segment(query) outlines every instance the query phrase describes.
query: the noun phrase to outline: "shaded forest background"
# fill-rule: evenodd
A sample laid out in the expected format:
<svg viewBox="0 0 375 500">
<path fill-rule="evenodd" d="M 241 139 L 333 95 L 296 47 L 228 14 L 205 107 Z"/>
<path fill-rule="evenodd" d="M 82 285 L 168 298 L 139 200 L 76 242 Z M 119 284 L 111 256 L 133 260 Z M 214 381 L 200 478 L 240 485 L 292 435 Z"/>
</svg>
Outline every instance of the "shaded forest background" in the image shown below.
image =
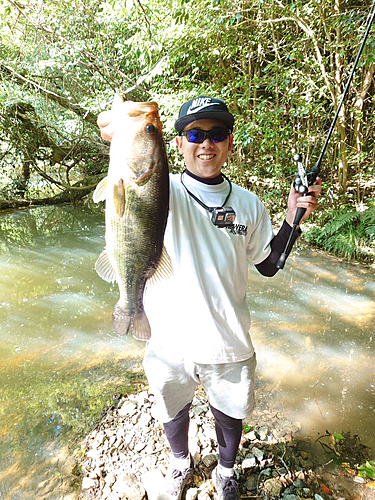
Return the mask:
<svg viewBox="0 0 375 500">
<path fill-rule="evenodd" d="M 116 92 L 131 100 L 156 100 L 160 106 L 171 169 L 178 172 L 182 162 L 173 144 L 173 124 L 181 104 L 191 97 L 204 94 L 223 98 L 236 116 L 235 147 L 225 170 L 232 180 L 257 193 L 266 204 L 276 225 L 284 218 L 287 194 L 297 168 L 292 160 L 294 149 L 302 154 L 307 169 L 311 169 L 318 157 L 339 102 L 365 31 L 370 12 L 375 6 L 371 0 L 247 0 L 109 0 L 0 0 L 0 209 L 42 203 L 78 202 L 89 195 L 108 169 L 108 145 L 101 141 L 96 124 L 97 113 L 109 108 Z M 373 26 L 350 90 L 322 164 L 323 193 L 318 211 L 304 227 L 304 239 L 343 257 L 373 262 L 375 243 L 375 30 Z"/>
</svg>

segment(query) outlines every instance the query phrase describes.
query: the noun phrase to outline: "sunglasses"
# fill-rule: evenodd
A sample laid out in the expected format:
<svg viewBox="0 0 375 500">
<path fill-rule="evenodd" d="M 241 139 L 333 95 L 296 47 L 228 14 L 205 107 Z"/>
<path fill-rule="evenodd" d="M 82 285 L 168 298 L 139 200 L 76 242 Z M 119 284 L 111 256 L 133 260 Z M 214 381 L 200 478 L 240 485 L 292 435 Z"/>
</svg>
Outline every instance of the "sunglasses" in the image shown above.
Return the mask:
<svg viewBox="0 0 375 500">
<path fill-rule="evenodd" d="M 200 129 L 193 129 L 181 132 L 179 136 L 186 136 L 188 142 L 193 143 L 200 144 L 204 142 L 207 137 L 214 143 L 222 142 L 226 140 L 229 134 L 228 129 L 224 128 L 215 128 L 209 131 L 205 131 Z"/>
</svg>

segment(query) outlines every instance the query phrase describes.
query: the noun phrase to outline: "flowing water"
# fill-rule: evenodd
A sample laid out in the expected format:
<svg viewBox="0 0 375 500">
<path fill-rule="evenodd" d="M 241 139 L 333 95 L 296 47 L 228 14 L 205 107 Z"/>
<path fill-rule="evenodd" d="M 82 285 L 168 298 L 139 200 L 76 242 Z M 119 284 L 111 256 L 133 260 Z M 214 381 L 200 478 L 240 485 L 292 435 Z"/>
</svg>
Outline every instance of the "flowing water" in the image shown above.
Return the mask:
<svg viewBox="0 0 375 500">
<path fill-rule="evenodd" d="M 94 263 L 104 245 L 104 215 L 100 210 L 80 207 L 39 207 L 0 216 L 0 225 L 0 496 L 2 500 L 46 498 L 50 499 L 76 499 L 79 483 L 72 471 L 82 438 L 99 421 L 102 410 L 112 404 L 113 394 L 131 392 L 145 383 L 141 363 L 144 345 L 129 337 L 117 339 L 111 330 L 111 313 L 117 298 L 117 288 L 102 281 L 94 272 Z M 293 421 L 301 422 L 301 434 L 316 437 L 327 429 L 331 432 L 351 431 L 375 451 L 375 373 L 373 360 L 375 327 L 375 288 L 373 272 L 309 250 L 296 250 L 289 259 L 284 270 L 273 278 L 264 278 L 252 269 L 250 273 L 248 300 L 253 319 L 252 334 L 258 357 L 257 382 L 258 397 L 276 412 L 280 411 Z"/>
</svg>

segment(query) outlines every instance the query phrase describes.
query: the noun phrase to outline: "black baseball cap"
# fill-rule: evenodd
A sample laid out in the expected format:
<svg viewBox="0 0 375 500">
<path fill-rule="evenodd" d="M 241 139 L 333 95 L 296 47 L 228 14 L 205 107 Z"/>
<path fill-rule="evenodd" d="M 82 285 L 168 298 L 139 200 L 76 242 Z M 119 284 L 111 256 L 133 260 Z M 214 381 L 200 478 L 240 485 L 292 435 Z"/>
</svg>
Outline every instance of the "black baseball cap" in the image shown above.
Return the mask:
<svg viewBox="0 0 375 500">
<path fill-rule="evenodd" d="M 213 119 L 221 121 L 227 126 L 230 131 L 233 131 L 234 117 L 229 111 L 224 101 L 220 99 L 204 96 L 200 96 L 186 102 L 180 109 L 178 118 L 175 123 L 174 127 L 178 133 L 181 133 L 188 124 L 194 121 L 202 119 Z"/>
</svg>

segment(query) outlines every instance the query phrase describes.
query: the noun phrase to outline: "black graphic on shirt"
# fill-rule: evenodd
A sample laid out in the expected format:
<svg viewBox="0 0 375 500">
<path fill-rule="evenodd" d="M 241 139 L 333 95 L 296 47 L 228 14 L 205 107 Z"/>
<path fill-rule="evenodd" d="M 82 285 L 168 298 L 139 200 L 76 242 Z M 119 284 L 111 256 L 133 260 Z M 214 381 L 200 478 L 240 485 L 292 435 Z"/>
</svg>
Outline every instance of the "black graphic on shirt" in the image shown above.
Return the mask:
<svg viewBox="0 0 375 500">
<path fill-rule="evenodd" d="M 235 234 L 245 236 L 247 235 L 248 228 L 246 225 L 238 224 L 233 224 L 225 228 L 230 232 L 228 233 Z"/>
</svg>

